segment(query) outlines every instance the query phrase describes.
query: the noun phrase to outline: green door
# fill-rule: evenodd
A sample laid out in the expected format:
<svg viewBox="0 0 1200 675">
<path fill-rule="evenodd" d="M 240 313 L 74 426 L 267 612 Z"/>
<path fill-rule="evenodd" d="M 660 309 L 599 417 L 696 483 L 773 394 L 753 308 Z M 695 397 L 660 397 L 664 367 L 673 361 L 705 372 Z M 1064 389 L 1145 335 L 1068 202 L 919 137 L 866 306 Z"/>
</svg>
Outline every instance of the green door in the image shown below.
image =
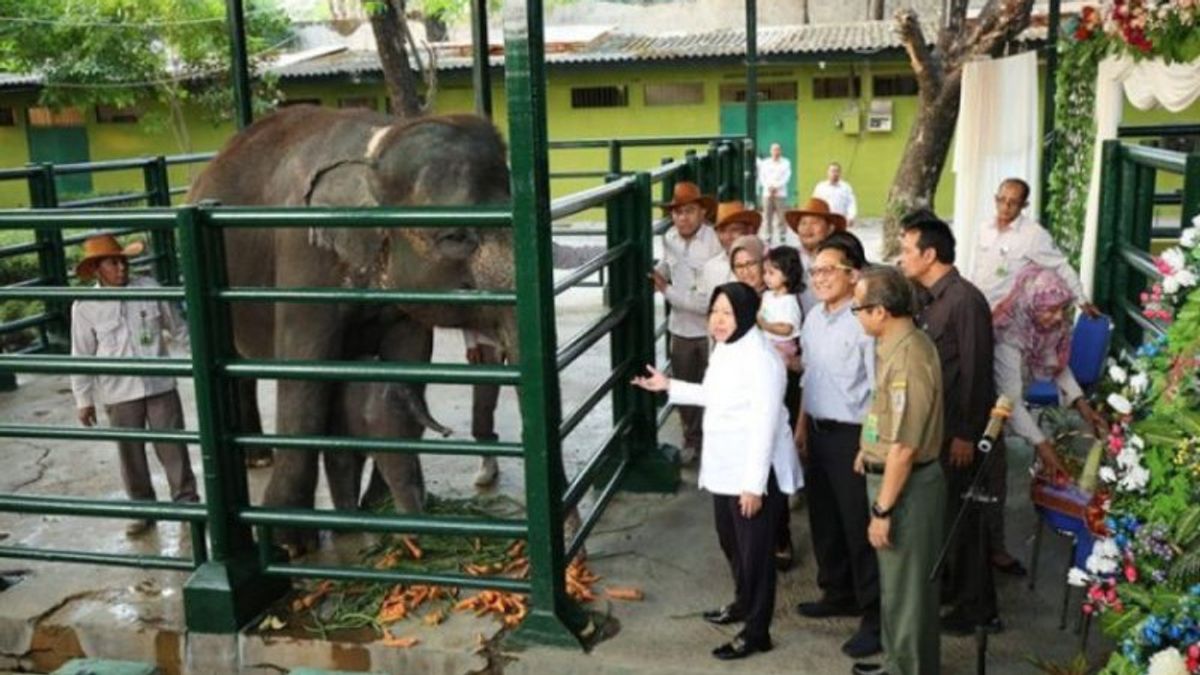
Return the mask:
<svg viewBox="0 0 1200 675">
<path fill-rule="evenodd" d="M 762 101 L 757 104 L 758 118 L 757 138 L 755 139 L 756 153 L 759 157 L 768 156 L 771 143 L 779 143 L 783 156 L 791 161 L 793 169 L 792 185 L 789 186 L 789 197 L 796 194 L 797 165 L 797 106 L 794 100 L 786 101 Z M 720 109 L 720 134 L 744 134 L 746 130 L 746 113 L 744 103 L 722 102 Z"/>
<path fill-rule="evenodd" d="M 52 112 L 40 107 L 40 109 L 30 109 L 26 128 L 30 162 L 64 164 L 90 161 L 87 130 L 81 115 L 73 109 Z M 64 201 L 93 193 L 90 173 L 80 173 L 56 178 L 59 201 Z"/>
</svg>

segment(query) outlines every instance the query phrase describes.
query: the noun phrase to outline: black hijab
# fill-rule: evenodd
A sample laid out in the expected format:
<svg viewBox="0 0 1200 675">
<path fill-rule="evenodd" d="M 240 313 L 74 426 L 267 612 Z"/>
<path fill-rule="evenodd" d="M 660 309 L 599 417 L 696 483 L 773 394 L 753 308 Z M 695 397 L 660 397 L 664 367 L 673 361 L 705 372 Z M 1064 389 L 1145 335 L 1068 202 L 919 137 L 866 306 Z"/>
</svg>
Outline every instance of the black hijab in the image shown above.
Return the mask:
<svg viewBox="0 0 1200 675">
<path fill-rule="evenodd" d="M 725 295 L 732 306 L 737 328 L 725 343 L 733 343 L 738 340 L 757 324 L 757 316 L 761 301 L 760 295 L 750 286 L 741 282 L 730 282 L 717 287 L 713 292 L 708 306 L 711 314 L 713 305 L 719 295 Z"/>
</svg>

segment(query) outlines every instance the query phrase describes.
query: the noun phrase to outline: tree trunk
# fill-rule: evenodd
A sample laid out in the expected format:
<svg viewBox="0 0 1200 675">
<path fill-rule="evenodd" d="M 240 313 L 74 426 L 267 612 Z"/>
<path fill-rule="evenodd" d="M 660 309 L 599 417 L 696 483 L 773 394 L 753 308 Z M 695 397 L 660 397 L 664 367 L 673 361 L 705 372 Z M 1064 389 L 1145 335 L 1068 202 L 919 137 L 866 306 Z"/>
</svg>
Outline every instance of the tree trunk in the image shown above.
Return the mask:
<svg viewBox="0 0 1200 675">
<path fill-rule="evenodd" d="M 370 20 L 376 40 L 378 53 L 390 99 L 392 114 L 408 118 L 420 116 L 423 107 L 417 88 L 417 75 L 411 67 L 407 49 L 408 33 L 403 4 L 403 0 L 381 0 L 376 11 L 370 13 Z"/>
</svg>

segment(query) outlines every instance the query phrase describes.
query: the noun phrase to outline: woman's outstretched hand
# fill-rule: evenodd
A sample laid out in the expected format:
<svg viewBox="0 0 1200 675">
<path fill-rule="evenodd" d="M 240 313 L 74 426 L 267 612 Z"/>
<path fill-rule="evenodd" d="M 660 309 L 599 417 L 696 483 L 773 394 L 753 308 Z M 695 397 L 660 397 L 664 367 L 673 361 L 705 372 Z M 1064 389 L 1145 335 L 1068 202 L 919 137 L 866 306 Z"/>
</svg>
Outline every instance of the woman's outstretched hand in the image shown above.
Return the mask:
<svg viewBox="0 0 1200 675">
<path fill-rule="evenodd" d="M 636 377 L 632 379 L 631 384 L 651 392 L 663 392 L 668 390 L 669 386 L 669 378 L 660 371 L 649 365 L 645 367 L 649 375 Z"/>
</svg>

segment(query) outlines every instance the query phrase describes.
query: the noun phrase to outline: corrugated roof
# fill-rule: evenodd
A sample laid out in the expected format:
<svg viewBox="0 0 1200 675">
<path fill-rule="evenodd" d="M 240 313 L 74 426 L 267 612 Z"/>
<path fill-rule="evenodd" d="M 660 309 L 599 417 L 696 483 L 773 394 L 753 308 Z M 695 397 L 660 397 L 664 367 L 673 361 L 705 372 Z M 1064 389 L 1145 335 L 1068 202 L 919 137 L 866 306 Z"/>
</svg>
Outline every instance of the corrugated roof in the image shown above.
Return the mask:
<svg viewBox="0 0 1200 675">
<path fill-rule="evenodd" d="M 0 87 L 13 87 L 25 85 L 32 85 L 41 84 L 42 78 L 37 75 L 16 73 L 0 72 Z"/>
<path fill-rule="evenodd" d="M 583 64 L 735 57 L 745 55 L 745 30 L 732 28 L 698 33 L 662 33 L 651 35 L 609 32 L 568 49 L 547 50 L 546 61 L 550 64 Z M 758 32 L 758 48 L 760 56 L 783 55 L 853 53 L 868 54 L 902 47 L 892 21 L 762 27 Z M 341 52 L 286 65 L 271 67 L 271 71 L 284 78 L 298 78 L 381 72 L 378 57 L 375 51 L 347 50 Z M 457 48 L 452 54 L 438 56 L 439 70 L 469 69 L 472 61 Z M 1019 38 L 1024 41 L 1045 39 L 1045 27 L 1031 27 Z M 937 23 L 925 22 L 925 35 L 932 40 L 937 34 Z M 494 66 L 503 64 L 503 55 L 493 54 L 489 60 Z"/>
</svg>

